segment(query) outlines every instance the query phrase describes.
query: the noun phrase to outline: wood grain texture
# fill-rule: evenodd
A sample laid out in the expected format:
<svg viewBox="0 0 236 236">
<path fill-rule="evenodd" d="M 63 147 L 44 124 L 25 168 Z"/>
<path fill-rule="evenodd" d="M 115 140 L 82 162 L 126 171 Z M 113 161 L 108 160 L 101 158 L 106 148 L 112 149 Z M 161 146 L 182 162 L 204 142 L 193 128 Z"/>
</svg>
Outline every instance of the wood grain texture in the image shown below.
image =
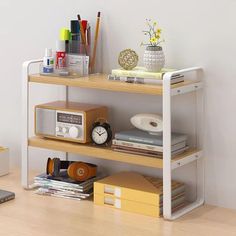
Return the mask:
<svg viewBox="0 0 236 236">
<path fill-rule="evenodd" d="M 51 76 L 44 76 L 37 74 L 33 75 L 29 75 L 29 82 L 42 83 L 48 84 L 63 85 L 74 87 L 86 88 L 104 90 L 108 91 L 112 91 L 132 93 L 146 94 L 153 95 L 162 95 L 162 86 L 160 85 L 137 84 L 134 84 L 116 81 L 111 81 L 107 80 L 107 75 L 105 74 L 96 74 L 85 77 L 79 78 L 67 78 Z M 192 83 L 194 83 L 190 81 L 186 81 L 173 85 L 172 84 L 172 88 L 179 88 L 185 85 L 187 85 Z"/>
<path fill-rule="evenodd" d="M 0 183 L 1 189 L 12 191 L 16 192 L 16 199 L 0 205 L 0 224 L 2 236 L 73 236 L 107 236 L 112 234 L 114 236 L 158 236 L 206 236 L 210 235 L 219 236 L 236 236 L 236 211 L 210 206 L 204 206 L 195 210 L 182 218 L 173 222 L 164 221 L 162 218 L 155 218 L 121 211 L 101 206 L 96 206 L 90 201 L 77 201 L 36 195 L 31 191 L 27 191 L 22 188 L 20 184 L 20 172 L 16 170 L 9 175 L 0 178 Z"/>
<path fill-rule="evenodd" d="M 54 110 L 58 110 L 72 112 L 85 111 L 85 112 L 99 109 L 104 108 L 104 106 L 92 104 L 83 103 L 75 102 L 57 101 L 52 102 L 38 105 L 35 106 L 35 108 L 41 108 Z"/>
<path fill-rule="evenodd" d="M 66 152 L 88 156 L 96 158 L 117 161 L 132 164 L 156 168 L 163 168 L 163 160 L 158 158 L 154 158 L 145 156 L 131 154 L 113 151 L 110 147 L 98 147 L 94 145 L 90 144 L 77 144 L 69 142 L 53 140 L 44 138 L 37 137 L 33 137 L 29 139 L 29 146 L 41 148 L 50 149 L 58 151 Z M 198 150 L 195 149 L 191 149 L 181 154 L 176 156 L 173 160 L 180 160 L 182 156 L 183 158 L 190 154 L 192 154 Z"/>
</svg>

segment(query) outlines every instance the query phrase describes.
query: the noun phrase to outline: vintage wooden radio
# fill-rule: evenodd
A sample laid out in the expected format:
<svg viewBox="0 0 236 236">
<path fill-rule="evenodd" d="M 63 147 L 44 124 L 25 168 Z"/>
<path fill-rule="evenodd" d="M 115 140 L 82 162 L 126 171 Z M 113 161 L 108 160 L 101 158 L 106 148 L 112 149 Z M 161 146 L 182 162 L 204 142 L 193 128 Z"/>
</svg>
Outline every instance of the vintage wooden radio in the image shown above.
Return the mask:
<svg viewBox="0 0 236 236">
<path fill-rule="evenodd" d="M 108 113 L 107 108 L 108 107 L 97 105 L 72 102 L 58 101 L 54 102 L 35 106 L 35 135 L 55 139 L 66 140 L 81 143 L 87 143 L 91 141 L 91 130 L 93 125 L 96 120 L 101 118 L 107 120 Z"/>
</svg>

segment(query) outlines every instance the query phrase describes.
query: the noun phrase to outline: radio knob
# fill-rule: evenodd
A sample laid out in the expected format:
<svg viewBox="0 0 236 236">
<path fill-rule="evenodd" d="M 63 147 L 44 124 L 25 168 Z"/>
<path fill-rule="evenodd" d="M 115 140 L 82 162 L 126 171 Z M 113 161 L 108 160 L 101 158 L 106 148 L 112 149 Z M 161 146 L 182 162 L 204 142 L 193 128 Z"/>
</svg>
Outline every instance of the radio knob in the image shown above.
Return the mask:
<svg viewBox="0 0 236 236">
<path fill-rule="evenodd" d="M 56 128 L 56 132 L 60 132 L 61 131 L 61 127 L 57 126 Z"/>
<path fill-rule="evenodd" d="M 65 135 L 68 131 L 68 128 L 67 127 L 63 127 L 62 131 Z"/>
<path fill-rule="evenodd" d="M 77 138 L 79 135 L 79 129 L 76 127 L 74 126 L 69 129 L 69 134 L 71 138 Z"/>
</svg>

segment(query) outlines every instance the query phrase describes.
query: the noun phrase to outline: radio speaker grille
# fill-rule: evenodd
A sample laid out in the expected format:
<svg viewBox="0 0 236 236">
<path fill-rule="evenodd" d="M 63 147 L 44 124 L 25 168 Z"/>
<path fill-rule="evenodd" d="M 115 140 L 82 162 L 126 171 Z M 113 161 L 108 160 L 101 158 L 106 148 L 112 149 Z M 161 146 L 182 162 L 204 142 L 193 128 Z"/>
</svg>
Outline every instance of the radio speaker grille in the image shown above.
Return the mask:
<svg viewBox="0 0 236 236">
<path fill-rule="evenodd" d="M 56 129 L 56 111 L 54 110 L 38 108 L 36 108 L 36 134 L 49 135 L 55 136 L 56 134 L 55 127 Z"/>
</svg>

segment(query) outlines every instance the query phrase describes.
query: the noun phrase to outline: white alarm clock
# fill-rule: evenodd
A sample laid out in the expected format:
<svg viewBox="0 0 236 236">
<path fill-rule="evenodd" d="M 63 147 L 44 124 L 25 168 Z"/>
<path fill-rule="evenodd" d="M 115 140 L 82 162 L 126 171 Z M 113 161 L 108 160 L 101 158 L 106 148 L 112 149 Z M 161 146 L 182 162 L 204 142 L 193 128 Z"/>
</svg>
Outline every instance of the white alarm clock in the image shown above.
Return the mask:
<svg viewBox="0 0 236 236">
<path fill-rule="evenodd" d="M 132 125 L 138 129 L 149 132 L 149 133 L 154 134 L 158 134 L 163 131 L 163 121 L 162 116 L 155 114 L 138 114 L 134 116 L 133 116 L 130 121 L 131 121 Z"/>
</svg>

